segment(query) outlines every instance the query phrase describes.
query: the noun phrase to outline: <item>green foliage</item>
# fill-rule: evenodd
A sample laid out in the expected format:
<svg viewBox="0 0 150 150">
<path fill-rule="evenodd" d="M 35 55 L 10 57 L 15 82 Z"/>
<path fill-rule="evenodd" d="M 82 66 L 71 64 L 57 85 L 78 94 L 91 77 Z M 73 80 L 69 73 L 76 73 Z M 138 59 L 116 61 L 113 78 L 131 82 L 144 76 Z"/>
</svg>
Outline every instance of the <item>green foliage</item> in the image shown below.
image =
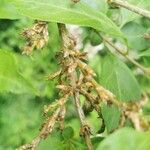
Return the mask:
<svg viewBox="0 0 150 150">
<path fill-rule="evenodd" d="M 16 10 L 15 6 L 13 6 L 9 1 L 11 0 L 1 0 L 0 3 L 0 8 L 1 6 L 0 13 L 0 18 L 5 19 L 16 19 L 21 18 L 21 15 L 19 15 L 17 9 Z"/>
<path fill-rule="evenodd" d="M 83 141 L 80 141 L 76 139 L 69 139 L 64 141 L 63 137 L 62 139 L 62 134 L 60 133 L 54 133 L 56 134 L 52 134 L 52 136 L 47 139 L 40 144 L 40 148 L 41 150 L 45 149 L 49 149 L 62 150 L 76 150 L 78 148 L 80 150 L 85 150 L 86 148 L 84 144 L 83 145 Z"/>
<path fill-rule="evenodd" d="M 116 8 L 109 6 L 105 0 L 82 0 L 78 3 L 73 3 L 72 0 L 0 0 L 0 89 L 0 150 L 13 150 L 25 143 L 31 142 L 33 138 L 37 136 L 39 132 L 38 130 L 45 119 L 42 115 L 44 105 L 48 105 L 60 96 L 57 89 L 55 91 L 55 81 L 45 81 L 45 76 L 58 70 L 58 61 L 55 57 L 56 52 L 60 51 L 61 44 L 57 26 L 57 22 L 61 23 L 79 25 L 80 35 L 80 41 L 84 43 L 80 50 L 87 50 L 85 45 L 90 45 L 89 56 L 89 65 L 94 69 L 97 74 L 97 81 L 117 96 L 117 99 L 126 104 L 126 102 L 138 103 L 141 98 L 141 94 L 143 91 L 150 95 L 150 77 L 144 75 L 142 71 L 135 66 L 118 55 L 111 55 L 107 53 L 105 44 L 94 31 L 93 28 L 99 31 L 107 37 L 115 44 L 122 49 L 122 45 L 117 39 L 123 42 L 124 35 L 127 39 L 129 48 L 129 56 L 145 67 L 150 67 L 150 44 L 149 39 L 144 38 L 144 34 L 149 34 L 150 28 L 150 21 L 146 18 L 136 14 L 122 7 Z M 150 136 L 150 132 L 138 132 L 133 129 L 129 128 L 118 129 L 121 118 L 121 108 L 116 107 L 114 104 L 104 102 L 99 106 L 105 123 L 106 129 L 103 133 L 97 135 L 97 131 L 101 128 L 101 121 L 95 111 L 86 114 L 87 121 L 90 125 L 92 133 L 91 138 L 92 143 L 95 150 L 149 150 L 150 144 L 149 145 Z M 58 131 L 58 123 L 50 136 L 46 140 L 42 140 L 40 144 L 39 150 L 83 150 L 87 149 L 84 139 L 79 136 L 80 128 L 80 123 L 76 118 L 75 108 L 68 101 L 67 108 L 67 113 L 65 119 L 65 128 L 62 132 Z M 32 57 L 23 56 L 21 53 L 22 48 L 25 43 L 21 38 L 20 34 L 23 30 L 32 26 L 35 19 L 49 22 L 49 42 L 43 50 L 35 50 Z M 148 10 L 150 9 L 150 0 L 127 0 L 131 3 Z M 150 115 L 150 101 L 140 110 L 148 119 Z M 132 120 L 127 119 L 124 126 L 133 126 Z M 103 45 L 98 53 L 94 51 L 99 44 Z M 73 34 L 79 31 L 75 30 Z M 116 53 L 113 49 L 112 53 Z M 81 100 L 85 100 L 82 96 Z"/>
<path fill-rule="evenodd" d="M 25 79 L 23 77 L 17 70 L 17 68 L 15 60 L 13 56 L 14 55 L 10 53 L 2 50 L 0 50 L 0 81 L 0 92 L 10 92 L 18 94 L 21 93 L 36 93 L 36 91 L 32 85 Z"/>
<path fill-rule="evenodd" d="M 37 135 L 38 131 L 37 129 L 39 128 L 42 120 L 41 119 L 41 113 L 42 109 L 41 105 L 45 104 L 39 99 L 37 97 L 34 101 L 34 97 L 30 95 L 24 94 L 1 94 L 0 97 L 0 134 L 1 132 L 0 141 L 0 150 L 13 150 L 20 145 L 26 141 L 28 141 L 29 142 L 32 138 L 33 137 Z"/>
<path fill-rule="evenodd" d="M 104 140 L 102 142 L 98 147 L 97 150 L 127 150 L 131 149 L 138 150 L 149 150 L 150 145 L 148 141 L 150 140 L 150 132 L 142 133 L 143 132 L 138 132 L 130 128 L 125 128 L 121 129 L 117 131 L 108 137 Z"/>
<path fill-rule="evenodd" d="M 110 106 L 108 106 L 104 104 L 102 104 L 101 109 L 103 118 L 108 132 L 111 132 L 118 127 L 120 121 L 121 113 L 119 109 L 115 106 L 114 105 Z"/>
<path fill-rule="evenodd" d="M 150 57 L 150 49 L 149 49 L 147 50 L 146 50 L 140 53 L 139 56 L 140 57 Z"/>
<path fill-rule="evenodd" d="M 126 24 L 125 24 L 122 29 L 123 33 L 125 34 L 128 40 L 129 45 L 131 49 L 135 50 L 139 51 L 137 50 L 142 50 L 146 49 L 150 46 L 149 41 L 143 38 L 144 33 L 147 33 L 147 29 L 140 24 L 134 22 L 130 22 Z"/>
<path fill-rule="evenodd" d="M 119 100 L 126 101 L 126 102 L 130 101 L 134 101 L 139 100 L 141 96 L 140 87 L 134 76 L 128 67 L 124 63 L 114 56 L 112 55 L 107 55 L 104 59 L 102 63 L 102 68 L 100 80 L 100 83 L 115 94 Z"/>
<path fill-rule="evenodd" d="M 141 15 L 139 15 L 130 11 L 129 10 L 122 7 L 119 9 L 118 9 L 117 13 L 119 14 L 116 21 L 119 23 L 120 27 L 122 27 L 127 23 L 131 21 L 135 21 L 137 19 L 141 18 Z M 150 8 L 150 1 L 148 0 L 127 0 L 128 2 L 141 8 L 143 8 L 149 10 Z M 110 12 L 113 13 L 114 13 L 114 11 Z"/>
<path fill-rule="evenodd" d="M 63 138 L 67 140 L 68 139 L 72 138 L 74 136 L 74 132 L 72 128 L 73 127 L 66 127 L 62 133 Z"/>
<path fill-rule="evenodd" d="M 115 36 L 119 36 L 123 37 L 122 33 L 121 32 L 117 26 L 107 17 L 104 13 L 97 11 L 84 3 L 85 2 L 81 2 L 77 4 L 75 4 L 72 2 L 68 0 L 54 0 L 56 1 L 50 0 L 44 0 L 46 1 L 38 0 L 14 0 L 11 2 L 13 2 L 21 13 L 23 15 L 36 19 L 53 22 L 58 22 L 63 23 L 74 24 L 83 26 L 87 26 L 92 27 L 96 29 Z"/>
<path fill-rule="evenodd" d="M 88 37 L 91 42 L 92 45 L 95 46 L 101 43 L 102 42 L 97 34 L 93 31 L 91 31 L 90 35 L 88 36 L 90 37 Z"/>
</svg>

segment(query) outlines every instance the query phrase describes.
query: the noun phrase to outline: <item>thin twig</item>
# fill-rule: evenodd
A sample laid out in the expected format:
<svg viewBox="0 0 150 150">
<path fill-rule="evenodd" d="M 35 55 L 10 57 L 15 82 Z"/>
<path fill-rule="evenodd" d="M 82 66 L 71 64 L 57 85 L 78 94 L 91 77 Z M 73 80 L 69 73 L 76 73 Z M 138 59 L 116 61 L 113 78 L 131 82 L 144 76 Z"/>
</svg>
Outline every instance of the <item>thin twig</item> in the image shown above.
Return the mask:
<svg viewBox="0 0 150 150">
<path fill-rule="evenodd" d="M 91 143 L 90 134 L 90 129 L 87 124 L 85 120 L 85 116 L 80 103 L 80 97 L 79 92 L 75 90 L 74 94 L 74 98 L 76 107 L 80 121 L 82 128 L 81 128 L 83 136 L 85 139 L 86 145 L 87 143 L 88 150 L 93 150 L 92 141 Z M 69 49 L 70 50 L 74 50 L 74 46 L 72 41 L 70 37 L 69 36 L 68 32 L 65 25 L 63 24 L 58 24 L 59 29 L 60 33 L 63 43 L 63 50 L 66 51 Z M 74 72 L 70 73 L 70 79 L 72 88 L 76 88 L 77 75 L 75 70 Z"/>
<path fill-rule="evenodd" d="M 88 148 L 88 150 L 93 150 L 92 141 L 91 143 L 90 134 L 90 128 L 87 123 L 85 119 L 85 117 L 80 101 L 80 95 L 78 91 L 74 92 L 74 97 L 76 109 L 80 120 L 81 126 L 81 134 L 80 132 L 81 136 L 82 136 L 84 137 Z M 72 83 L 71 83 L 73 87 L 76 87 L 76 84 L 77 76 L 75 71 L 73 74 L 72 72 L 71 79 Z"/>
<path fill-rule="evenodd" d="M 120 0 L 108 0 L 108 3 L 113 4 L 117 6 L 119 6 L 127 9 L 138 14 L 148 18 L 150 18 L 150 11 L 146 10 L 145 10 L 134 5 L 129 3 L 125 0 L 124 1 Z"/>
<path fill-rule="evenodd" d="M 82 134 L 85 139 L 88 149 L 89 150 L 93 150 L 92 142 L 91 141 L 90 136 L 91 132 L 90 134 L 90 129 L 88 125 L 85 120 L 85 116 L 83 110 L 81 106 L 79 95 L 79 93 L 75 93 L 74 95 L 75 103 L 79 118 L 80 118 L 80 122 L 82 127 L 81 130 L 81 136 Z"/>
<path fill-rule="evenodd" d="M 142 70 L 145 74 L 146 75 L 150 76 L 150 68 L 147 68 L 143 66 L 136 61 L 132 58 L 126 53 L 116 46 L 108 39 L 100 34 L 99 32 L 95 31 L 98 35 L 99 37 L 103 39 L 103 41 L 110 45 L 113 49 L 114 47 L 114 51 L 115 50 L 124 57 L 128 60 L 133 64 Z"/>
</svg>

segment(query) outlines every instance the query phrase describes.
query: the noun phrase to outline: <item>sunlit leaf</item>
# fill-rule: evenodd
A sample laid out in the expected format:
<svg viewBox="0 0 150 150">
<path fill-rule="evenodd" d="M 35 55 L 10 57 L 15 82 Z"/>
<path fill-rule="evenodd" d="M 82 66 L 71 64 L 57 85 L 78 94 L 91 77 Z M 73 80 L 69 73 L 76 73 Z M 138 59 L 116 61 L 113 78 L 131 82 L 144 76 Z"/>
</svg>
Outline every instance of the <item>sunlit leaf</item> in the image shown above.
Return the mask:
<svg viewBox="0 0 150 150">
<path fill-rule="evenodd" d="M 66 127 L 62 133 L 63 138 L 65 139 L 69 139 L 73 137 L 74 135 L 74 131 L 72 127 Z"/>
<path fill-rule="evenodd" d="M 118 108 L 119 107 L 113 106 L 115 105 L 110 106 L 103 104 L 101 107 L 103 117 L 105 124 L 106 127 L 108 132 L 110 132 L 117 128 L 119 124 L 120 120 L 121 113 Z"/>
<path fill-rule="evenodd" d="M 139 132 L 129 128 L 124 128 L 117 131 L 111 135 L 109 136 L 100 143 L 96 150 L 149 150 L 150 144 L 150 132 L 144 132 L 146 133 Z"/>
<path fill-rule="evenodd" d="M 18 72 L 15 60 L 13 54 L 2 50 L 0 50 L 0 92 L 10 92 L 18 94 L 23 93 L 36 93 L 36 91 L 30 83 Z"/>
<path fill-rule="evenodd" d="M 131 21 L 135 20 L 141 17 L 142 17 L 142 15 L 138 15 L 138 14 L 131 11 L 125 8 L 121 7 L 120 10 L 120 15 L 121 23 L 121 27 L 127 23 Z M 137 7 L 149 10 L 150 8 L 150 1 L 148 0 L 126 0 L 131 4 L 137 6 Z"/>
<path fill-rule="evenodd" d="M 140 57 L 150 57 L 150 49 L 149 49 L 147 50 L 146 50 L 140 53 L 139 56 Z"/>
<path fill-rule="evenodd" d="M 127 23 L 124 27 L 123 25 L 122 31 L 126 36 L 127 37 L 130 48 L 136 50 L 143 50 L 149 47 L 150 46 L 149 41 L 144 38 L 144 35 L 147 31 L 142 25 L 134 22 L 131 22 Z"/>
<path fill-rule="evenodd" d="M 74 24 L 84 26 L 92 27 L 96 29 L 112 35 L 119 36 L 123 37 L 123 35 L 117 26 L 103 13 L 94 9 L 81 0 L 81 1 L 75 4 L 70 0 L 44 0 L 12 0 L 12 2 L 16 5 L 18 9 L 21 13 L 22 14 L 31 18 L 46 21 L 63 23 Z"/>
<path fill-rule="evenodd" d="M 18 12 L 14 5 L 12 5 L 9 1 L 11 0 L 0 0 L 0 18 L 3 19 L 17 19 L 21 17 L 21 16 Z"/>
<path fill-rule="evenodd" d="M 119 59 L 114 56 L 110 55 L 109 55 L 105 57 L 103 61 L 102 69 L 100 78 L 100 82 L 104 87 L 108 89 L 116 95 L 119 100 L 128 101 L 135 101 L 140 99 L 141 92 L 140 89 L 139 85 L 137 81 L 129 68 L 122 62 Z"/>
</svg>

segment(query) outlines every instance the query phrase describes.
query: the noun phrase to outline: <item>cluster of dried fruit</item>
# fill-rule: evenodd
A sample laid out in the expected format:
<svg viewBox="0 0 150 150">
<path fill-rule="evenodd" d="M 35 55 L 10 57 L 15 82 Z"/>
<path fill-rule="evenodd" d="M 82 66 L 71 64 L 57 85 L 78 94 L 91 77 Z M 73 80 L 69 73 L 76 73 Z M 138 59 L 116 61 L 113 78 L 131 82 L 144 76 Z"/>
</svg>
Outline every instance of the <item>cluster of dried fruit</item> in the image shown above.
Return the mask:
<svg viewBox="0 0 150 150">
<path fill-rule="evenodd" d="M 48 26 L 47 22 L 41 21 L 37 21 L 33 27 L 25 30 L 24 32 L 23 30 L 22 36 L 27 40 L 27 44 L 24 46 L 23 50 L 23 54 L 31 55 L 33 50 L 36 49 L 42 49 L 47 43 L 49 38 L 48 31 Z"/>
<path fill-rule="evenodd" d="M 100 132 L 104 131 L 105 126 L 104 125 L 104 121 L 101 114 L 101 103 L 105 103 L 108 105 L 113 105 L 117 106 L 120 111 L 122 115 L 120 121 L 120 127 L 125 126 L 125 120 L 128 119 L 132 122 L 135 128 L 139 130 L 147 130 L 150 126 L 148 121 L 140 114 L 141 108 L 148 101 L 145 99 L 142 101 L 134 103 L 124 103 L 116 99 L 116 98 L 112 93 L 96 82 L 94 78 L 96 75 L 92 69 L 86 64 L 87 59 L 87 55 L 85 52 L 81 52 L 75 49 L 75 43 L 73 38 L 69 34 L 64 24 L 58 24 L 59 29 L 62 40 L 62 50 L 56 54 L 57 59 L 61 67 L 56 73 L 46 76 L 47 80 L 51 80 L 58 77 L 58 83 L 56 87 L 59 91 L 59 99 L 49 105 L 44 107 L 44 113 L 47 117 L 46 122 L 42 126 L 38 137 L 33 140 L 31 144 L 28 144 L 20 148 L 19 150 L 31 149 L 35 149 L 41 140 L 46 138 L 52 131 L 56 122 L 58 122 L 62 131 L 64 127 L 64 120 L 66 112 L 66 104 L 68 100 L 73 100 L 74 98 L 75 103 L 75 107 L 78 113 L 79 118 L 81 123 L 81 129 L 80 136 L 84 137 L 89 150 L 93 150 L 90 138 L 91 133 L 89 125 L 86 122 L 84 112 L 81 104 L 80 103 L 80 95 L 83 95 L 85 98 L 85 104 L 89 103 L 88 104 L 88 110 L 86 111 L 91 111 L 95 110 L 102 119 L 103 124 Z M 42 25 L 43 29 L 38 32 L 43 34 L 43 30 L 45 30 L 46 23 Z M 29 36 L 25 35 L 31 39 L 32 39 L 31 35 Z M 37 23 L 35 26 L 38 27 Z"/>
</svg>

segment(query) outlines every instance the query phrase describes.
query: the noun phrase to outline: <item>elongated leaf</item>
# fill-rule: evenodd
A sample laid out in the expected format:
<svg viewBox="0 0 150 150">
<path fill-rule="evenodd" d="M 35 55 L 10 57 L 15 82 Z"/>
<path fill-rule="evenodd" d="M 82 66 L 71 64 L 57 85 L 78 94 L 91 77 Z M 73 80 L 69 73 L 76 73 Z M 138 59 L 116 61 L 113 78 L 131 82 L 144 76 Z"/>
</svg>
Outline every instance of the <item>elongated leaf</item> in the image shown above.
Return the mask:
<svg viewBox="0 0 150 150">
<path fill-rule="evenodd" d="M 0 92 L 10 92 L 18 94 L 23 93 L 36 93 L 36 91 L 30 83 L 25 79 L 23 77 L 17 70 L 16 63 L 15 65 L 15 60 L 12 54 L 8 52 L 1 50 L 0 51 Z"/>
<path fill-rule="evenodd" d="M 0 0 L 0 18 L 5 19 L 17 19 L 21 17 L 21 15 L 19 15 L 19 13 L 15 7 L 16 6 L 12 5 L 9 1 L 11 0 Z"/>
<path fill-rule="evenodd" d="M 108 55 L 103 61 L 102 69 L 101 74 L 100 81 L 103 86 L 108 89 L 116 95 L 119 100 L 126 101 L 135 101 L 140 99 L 141 92 L 140 89 L 139 85 L 136 80 L 129 68 L 124 63 L 119 60 L 114 56 L 110 55 Z"/>
<path fill-rule="evenodd" d="M 146 133 L 139 132 L 129 128 L 124 128 L 117 131 L 113 134 L 109 136 L 100 143 L 96 150 L 149 150 L 150 146 L 150 132 L 144 132 Z"/>
<path fill-rule="evenodd" d="M 117 128 L 119 124 L 121 114 L 119 110 L 116 106 L 112 105 L 113 106 L 108 106 L 104 104 L 101 106 L 101 108 L 103 117 L 105 124 L 106 127 L 108 132 L 110 132 Z"/>
<path fill-rule="evenodd" d="M 88 5 L 82 0 L 76 4 L 71 1 L 72 0 L 12 0 L 12 1 L 17 7 L 23 15 L 30 17 L 34 19 L 37 19 L 45 21 L 56 22 L 64 23 L 73 24 L 92 27 L 96 29 L 112 35 L 119 36 L 123 36 L 123 35 L 117 26 L 104 14 L 96 10 Z"/>
<path fill-rule="evenodd" d="M 122 26 L 129 22 L 137 19 L 143 16 L 141 15 L 139 15 L 131 11 L 130 11 L 127 9 L 121 7 L 120 9 L 121 23 L 121 27 L 124 27 Z M 150 8 L 150 1 L 148 0 L 127 0 L 129 3 L 143 9 L 149 10 Z"/>
<path fill-rule="evenodd" d="M 143 50 L 149 48 L 150 45 L 148 40 L 147 40 L 143 38 L 145 32 L 146 33 L 148 32 L 146 28 L 145 28 L 140 24 L 134 22 L 131 22 L 127 23 L 127 24 L 123 26 L 122 31 L 126 36 L 128 40 L 128 43 L 131 49 L 136 50 L 140 50 L 138 51 Z"/>
<path fill-rule="evenodd" d="M 139 54 L 139 57 L 150 57 L 150 49 L 149 49 L 145 51 L 144 51 Z"/>
</svg>

